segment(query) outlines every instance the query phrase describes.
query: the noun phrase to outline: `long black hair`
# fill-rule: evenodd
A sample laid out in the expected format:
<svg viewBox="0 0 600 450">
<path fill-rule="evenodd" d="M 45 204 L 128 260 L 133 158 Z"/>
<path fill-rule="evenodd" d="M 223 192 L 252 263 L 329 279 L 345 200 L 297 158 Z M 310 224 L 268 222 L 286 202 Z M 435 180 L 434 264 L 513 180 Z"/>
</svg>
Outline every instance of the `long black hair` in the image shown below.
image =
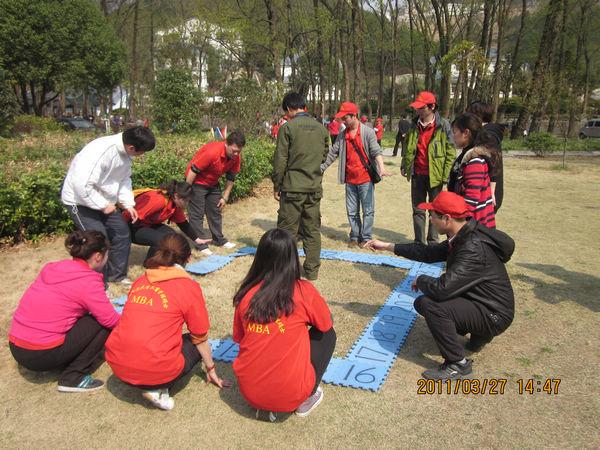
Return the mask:
<svg viewBox="0 0 600 450">
<path fill-rule="evenodd" d="M 101 232 L 92 230 L 90 231 L 75 230 L 68 235 L 65 241 L 65 246 L 72 257 L 86 260 L 90 258 L 94 253 L 98 252 L 103 255 L 109 250 L 109 241 Z"/>
<path fill-rule="evenodd" d="M 233 305 L 238 306 L 248 291 L 262 281 L 261 286 L 251 299 L 245 316 L 247 320 L 263 324 L 272 322 L 281 316 L 289 316 L 294 310 L 293 294 L 296 283 L 300 278 L 300 267 L 296 242 L 290 233 L 281 229 L 271 229 L 261 237 L 253 263 L 237 292 L 234 296 Z"/>
<path fill-rule="evenodd" d="M 489 154 L 488 162 L 490 167 L 490 176 L 496 176 L 502 166 L 502 155 L 498 146 L 498 139 L 494 134 L 483 128 L 478 133 L 473 145 L 479 147 L 484 147 L 488 150 Z"/>
<path fill-rule="evenodd" d="M 456 117 L 453 121 L 451 125 L 455 128 L 459 129 L 461 132 L 470 131 L 471 139 L 469 144 L 467 147 L 472 147 L 482 127 L 482 122 L 480 118 L 476 115 L 472 113 L 466 112 Z"/>
</svg>

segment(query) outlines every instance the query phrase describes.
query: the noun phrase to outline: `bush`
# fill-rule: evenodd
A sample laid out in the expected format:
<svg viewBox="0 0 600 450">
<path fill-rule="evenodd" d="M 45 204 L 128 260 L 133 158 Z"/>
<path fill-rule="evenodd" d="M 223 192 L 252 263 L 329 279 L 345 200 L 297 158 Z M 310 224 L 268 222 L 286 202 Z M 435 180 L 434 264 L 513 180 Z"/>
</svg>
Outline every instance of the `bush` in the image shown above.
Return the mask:
<svg viewBox="0 0 600 450">
<path fill-rule="evenodd" d="M 163 132 L 170 130 L 179 133 L 185 133 L 199 128 L 200 108 L 203 101 L 201 91 L 194 85 L 190 71 L 174 68 L 158 71 L 152 94 L 154 123 Z"/>
<path fill-rule="evenodd" d="M 62 129 L 61 125 L 56 120 L 52 118 L 40 117 L 32 115 L 20 115 L 15 117 L 13 128 L 13 133 L 18 134 L 34 134 L 38 135 L 50 131 L 61 131 Z"/>
<path fill-rule="evenodd" d="M 229 81 L 221 90 L 222 103 L 216 106 L 216 115 L 222 117 L 226 122 L 230 129 L 238 128 L 248 135 L 258 136 L 265 133 L 264 122 L 270 122 L 279 110 L 284 93 L 282 84 L 268 83 L 260 85 L 252 79 L 242 78 Z"/>
<path fill-rule="evenodd" d="M 65 173 L 64 166 L 55 164 L 42 169 L 22 175 L 19 179 L 11 181 L 0 178 L 0 238 L 10 237 L 16 243 L 26 239 L 34 239 L 44 235 L 59 232 L 64 232 L 72 228 L 72 223 L 63 204 L 60 200 L 60 191 Z"/>
<path fill-rule="evenodd" d="M 63 159 L 41 161 L 23 161 L 11 171 L 3 171 L 0 175 L 0 239 L 4 241 L 10 240 L 14 243 L 27 239 L 35 239 L 48 234 L 66 232 L 74 227 L 65 207 L 60 200 L 60 191 L 67 168 L 66 162 L 69 156 L 57 149 L 49 148 L 49 153 L 60 153 Z M 204 143 L 204 135 L 171 137 L 159 138 L 158 149 L 136 160 L 133 165 L 132 179 L 134 188 L 147 187 L 155 187 L 174 178 L 183 180 L 187 164 L 199 146 Z M 269 140 L 248 141 L 242 154 L 242 167 L 235 183 L 231 198 L 235 200 L 248 196 L 256 184 L 266 177 L 271 171 L 271 159 L 273 152 L 273 145 Z"/>
<path fill-rule="evenodd" d="M 560 149 L 560 140 L 551 134 L 544 132 L 533 132 L 525 138 L 525 145 L 528 149 L 532 151 L 538 156 L 543 156 L 548 153 L 556 151 Z"/>
</svg>

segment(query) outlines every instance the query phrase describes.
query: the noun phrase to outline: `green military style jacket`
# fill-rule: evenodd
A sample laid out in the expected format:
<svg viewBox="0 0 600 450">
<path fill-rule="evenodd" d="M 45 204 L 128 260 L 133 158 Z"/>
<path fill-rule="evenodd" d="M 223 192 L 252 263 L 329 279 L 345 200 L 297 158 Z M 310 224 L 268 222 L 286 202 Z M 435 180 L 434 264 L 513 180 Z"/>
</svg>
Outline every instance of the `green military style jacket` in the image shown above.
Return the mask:
<svg viewBox="0 0 600 450">
<path fill-rule="evenodd" d="M 447 182 L 449 177 L 452 166 L 456 157 L 456 152 L 450 124 L 446 119 L 442 119 L 436 111 L 435 118 L 436 128 L 428 146 L 428 158 L 430 187 L 434 187 Z M 413 166 L 417 151 L 418 131 L 417 125 L 413 124 L 407 135 L 406 141 L 406 145 L 401 164 L 409 180 L 413 173 Z"/>
<path fill-rule="evenodd" d="M 322 192 L 322 176 L 320 166 L 324 161 L 329 149 L 329 135 L 325 127 L 307 113 L 299 113 L 279 129 L 276 148 L 273 158 L 273 168 L 272 179 L 274 186 L 274 192 L 294 192 L 305 193 Z"/>
</svg>

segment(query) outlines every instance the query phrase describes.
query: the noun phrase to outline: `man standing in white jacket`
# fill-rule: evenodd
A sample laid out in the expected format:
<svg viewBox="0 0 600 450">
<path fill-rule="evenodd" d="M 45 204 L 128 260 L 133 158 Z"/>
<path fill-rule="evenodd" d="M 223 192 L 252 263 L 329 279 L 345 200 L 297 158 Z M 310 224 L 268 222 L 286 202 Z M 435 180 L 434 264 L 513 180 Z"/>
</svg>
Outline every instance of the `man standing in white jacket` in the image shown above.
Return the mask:
<svg viewBox="0 0 600 450">
<path fill-rule="evenodd" d="M 131 284 L 126 277 L 131 241 L 128 225 L 117 208 L 117 203 L 129 212 L 134 223 L 137 219 L 131 179 L 131 169 L 132 157 L 141 155 L 155 147 L 155 138 L 150 129 L 139 126 L 127 130 L 119 134 L 98 138 L 86 145 L 73 159 L 63 184 L 61 199 L 78 229 L 85 230 L 96 230 L 102 232 L 110 241 L 109 258 L 104 270 L 105 282 L 120 282 L 124 284 Z"/>
</svg>

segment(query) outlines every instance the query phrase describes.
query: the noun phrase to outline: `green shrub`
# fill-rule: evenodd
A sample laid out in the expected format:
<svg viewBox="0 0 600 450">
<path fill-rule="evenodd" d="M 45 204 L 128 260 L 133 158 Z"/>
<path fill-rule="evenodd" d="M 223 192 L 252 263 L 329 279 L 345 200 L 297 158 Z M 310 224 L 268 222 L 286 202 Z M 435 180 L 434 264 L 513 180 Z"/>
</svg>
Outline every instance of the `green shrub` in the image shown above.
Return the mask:
<svg viewBox="0 0 600 450">
<path fill-rule="evenodd" d="M 528 149 L 532 151 L 538 156 L 544 156 L 545 154 L 553 152 L 559 150 L 561 147 L 561 141 L 557 138 L 551 134 L 544 132 L 534 132 L 525 138 L 525 144 Z"/>
<path fill-rule="evenodd" d="M 185 70 L 176 68 L 169 68 L 157 72 L 156 80 L 152 93 L 154 123 L 162 132 L 170 130 L 179 133 L 185 133 L 199 128 L 200 110 L 203 101 L 201 92 L 194 84 L 191 73 Z"/>
<path fill-rule="evenodd" d="M 18 166 L 13 170 L 0 173 L 0 240 L 16 243 L 26 239 L 36 239 L 44 235 L 72 230 L 73 225 L 65 207 L 60 200 L 60 189 L 67 169 L 68 153 L 49 147 L 49 153 L 57 153 L 61 156 L 55 160 L 39 161 L 26 161 L 28 170 L 18 173 Z M 134 161 L 132 173 L 133 189 L 143 187 L 155 187 L 174 178 L 183 180 L 187 164 L 198 148 L 205 143 L 205 136 L 201 135 L 191 136 L 171 136 L 159 137 L 157 149 Z M 242 167 L 234 186 L 231 199 L 235 200 L 248 196 L 257 183 L 270 174 L 273 143 L 266 140 L 252 140 L 247 143 L 242 154 Z"/>
<path fill-rule="evenodd" d="M 18 103 L 16 99 L 15 94 L 8 80 L 8 76 L 6 72 L 0 68 L 0 136 L 5 136 L 9 135 L 12 129 L 14 117 L 18 110 Z"/>
<path fill-rule="evenodd" d="M 62 129 L 59 123 L 53 118 L 40 117 L 32 115 L 20 115 L 15 117 L 14 121 L 13 130 L 14 134 L 40 134 L 49 131 L 59 131 Z"/>
<path fill-rule="evenodd" d="M 55 164 L 42 169 L 25 174 L 18 179 L 11 181 L 0 179 L 0 238 L 11 238 L 15 243 L 25 239 L 34 239 L 44 235 L 66 231 L 72 228 L 72 223 L 64 206 L 60 200 L 60 190 L 65 172 L 64 166 Z"/>
</svg>

